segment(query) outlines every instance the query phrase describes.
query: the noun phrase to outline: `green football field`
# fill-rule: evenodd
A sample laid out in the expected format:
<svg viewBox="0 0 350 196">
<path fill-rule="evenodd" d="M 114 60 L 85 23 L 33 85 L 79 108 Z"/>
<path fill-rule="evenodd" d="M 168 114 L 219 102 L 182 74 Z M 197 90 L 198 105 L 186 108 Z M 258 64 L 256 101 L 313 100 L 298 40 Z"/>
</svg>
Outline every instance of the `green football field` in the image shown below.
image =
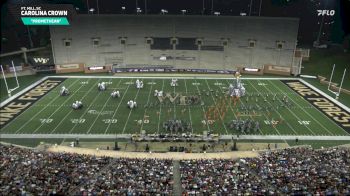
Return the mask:
<svg viewBox="0 0 350 196">
<path fill-rule="evenodd" d="M 193 78 L 178 78 L 178 86 L 170 87 L 171 78 L 164 77 L 160 78 L 138 78 L 144 82 L 144 88 L 139 90 L 135 86 L 136 77 L 96 77 L 69 77 L 1 128 L 1 134 L 77 134 L 104 135 L 137 134 L 145 130 L 146 134 L 161 133 L 170 133 L 163 128 L 163 123 L 172 119 L 177 119 L 192 125 L 189 133 L 201 134 L 205 131 L 210 131 L 215 134 L 226 135 L 272 135 L 299 136 L 349 136 L 349 133 L 308 101 L 278 79 L 265 78 L 243 79 L 242 82 L 248 94 L 244 97 L 234 100 L 226 96 L 227 88 L 233 79 Z M 249 119 L 260 124 L 260 129 L 256 131 L 248 131 L 242 132 L 230 126 L 230 121 Z M 180 96 L 200 96 L 200 104 L 190 105 L 180 105 Z M 165 94 L 169 93 L 172 97 L 179 96 L 172 102 L 166 98 L 161 104 L 159 99 L 153 95 L 155 90 L 163 90 Z M 81 110 L 73 110 L 70 105 L 77 100 L 81 100 L 84 106 Z M 59 96 L 59 90 L 63 85 L 70 90 L 70 96 Z M 107 91 L 97 91 L 98 82 L 107 82 Z M 138 107 L 134 109 L 127 108 L 128 100 L 136 100 Z M 118 90 L 122 93 L 120 98 L 111 98 L 110 93 L 114 90 Z"/>
</svg>

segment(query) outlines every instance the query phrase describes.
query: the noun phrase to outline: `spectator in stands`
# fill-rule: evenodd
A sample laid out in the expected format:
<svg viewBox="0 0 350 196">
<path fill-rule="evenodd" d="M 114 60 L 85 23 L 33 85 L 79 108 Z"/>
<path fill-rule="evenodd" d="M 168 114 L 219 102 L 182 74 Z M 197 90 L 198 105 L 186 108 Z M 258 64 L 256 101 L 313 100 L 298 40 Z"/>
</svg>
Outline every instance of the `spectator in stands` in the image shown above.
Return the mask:
<svg viewBox="0 0 350 196">
<path fill-rule="evenodd" d="M 190 160 L 180 161 L 181 182 L 174 182 L 172 160 L 112 158 L 63 153 L 52 153 L 4 145 L 0 144 L 0 195 L 116 195 L 174 195 L 173 183 L 181 183 L 183 195 L 241 195 L 245 194 L 254 195 L 350 195 L 350 148 L 334 148 L 319 150 L 315 150 L 308 148 L 293 148 L 281 150 L 263 152 L 259 157 L 236 160 L 213 159 L 209 160 Z"/>
<path fill-rule="evenodd" d="M 235 161 L 233 160 L 215 160 L 181 161 L 182 185 L 185 193 L 191 195 L 201 194 L 233 193 L 234 195 L 247 193 L 255 195 L 277 194 L 278 195 L 350 195 L 350 149 L 346 148 L 337 148 L 322 150 L 315 150 L 307 148 L 293 148 L 262 153 L 258 158 L 243 159 Z"/>
</svg>

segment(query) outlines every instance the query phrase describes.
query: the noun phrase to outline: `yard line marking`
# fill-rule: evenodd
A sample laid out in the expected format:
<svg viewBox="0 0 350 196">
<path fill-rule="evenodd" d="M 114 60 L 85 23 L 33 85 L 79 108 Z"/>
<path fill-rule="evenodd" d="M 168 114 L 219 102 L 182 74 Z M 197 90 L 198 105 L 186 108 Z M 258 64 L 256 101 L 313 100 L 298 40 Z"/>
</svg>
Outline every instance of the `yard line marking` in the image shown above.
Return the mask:
<svg viewBox="0 0 350 196">
<path fill-rule="evenodd" d="M 232 107 L 232 104 L 229 104 L 230 108 L 236 119 L 237 120 L 238 119 Z M 243 106 L 245 107 L 245 106 L 244 102 L 240 99 L 238 99 Z M 264 135 L 261 129 L 259 129 L 259 132 L 263 135 Z M 250 115 L 249 114 L 249 118 L 253 120 L 254 120 L 252 116 Z M 228 85 L 230 84 L 228 80 L 227 79 L 225 80 Z M 218 82 L 217 79 L 216 82 Z"/>
<path fill-rule="evenodd" d="M 208 121 L 208 120 L 205 116 L 206 120 L 205 118 L 206 122 L 206 126 L 207 124 L 208 131 L 211 131 Z M 199 87 L 198 89 L 198 85 L 195 85 L 199 94 L 201 93 Z M 201 105 L 200 107 L 202 108 L 203 114 L 204 116 L 205 112 L 204 107 Z M 195 79 L 196 84 L 197 82 L 197 80 Z"/>
<path fill-rule="evenodd" d="M 63 119 L 61 119 L 61 120 L 57 126 L 50 132 L 50 134 L 54 133 L 61 123 L 65 121 L 64 120 L 69 116 L 69 113 L 70 115 L 73 111 L 72 107 L 68 114 L 65 115 Z M 96 85 L 101 79 L 98 79 L 100 80 L 96 80 L 98 81 L 94 83 L 95 84 L 90 86 L 92 87 L 90 87 L 88 92 L 85 93 L 82 98 L 79 99 L 82 100 L 83 100 Z M 84 113 L 88 111 L 88 109 L 92 106 L 90 105 L 86 111 Z M 78 123 L 74 125 L 73 127 L 74 129 L 75 125 L 79 124 Z M 95 100 L 97 96 L 93 99 Z M 101 93 L 100 91 L 98 95 Z M 53 115 L 56 111 L 52 114 Z M 64 139 L 62 142 L 63 144 Z M 70 131 L 69 134 L 71 131 L 70 129 Z M 79 119 L 81 119 L 80 117 Z"/>
<path fill-rule="evenodd" d="M 190 106 L 189 105 L 187 106 L 189 111 L 189 116 L 191 124 L 191 131 L 193 135 L 193 124 L 191 116 L 192 116 L 191 113 Z M 186 79 L 184 79 L 185 82 L 186 96 L 188 95 L 188 92 Z"/>
<path fill-rule="evenodd" d="M 33 119 L 37 116 L 44 110 L 48 107 L 46 106 L 43 108 L 32 117 L 23 124 L 20 128 L 16 130 L 15 134 L 16 134 L 24 127 L 29 123 L 32 122 Z M 59 98 L 59 96 L 56 97 L 51 101 L 48 103 L 50 104 L 54 102 L 55 100 Z M 68 86 L 70 87 L 74 85 L 79 79 L 78 80 L 74 82 L 70 85 Z M 22 114 L 23 114 L 26 112 L 24 111 Z M 20 115 L 16 117 L 17 119 Z M 43 96 L 41 99 L 44 98 Z M 63 81 L 62 85 L 64 83 Z M 9 122 L 8 126 L 10 124 Z M 58 87 L 61 85 L 57 86 Z M 27 111 L 29 108 L 26 110 Z"/>
<path fill-rule="evenodd" d="M 118 139 L 130 139 L 132 136 L 132 134 L 118 134 L 117 136 L 114 134 L 105 134 L 107 135 L 101 134 L 1 134 L 2 138 L 15 139 L 13 138 L 30 139 L 60 139 L 64 138 L 69 139 L 77 139 L 75 138 L 84 139 L 110 139 L 114 137 Z M 328 141 L 330 140 L 335 141 L 339 140 L 340 141 L 350 141 L 350 136 L 316 136 L 300 135 L 296 137 L 295 135 L 240 135 L 240 139 L 245 140 L 243 139 L 249 140 L 253 139 L 254 140 L 294 140 L 297 138 L 301 140 L 305 140 L 312 141 L 319 140 Z M 219 139 L 230 140 L 236 135 L 221 135 Z"/>
<path fill-rule="evenodd" d="M 221 114 L 220 113 L 220 112 L 217 107 L 214 108 L 217 110 L 222 121 L 222 124 L 225 129 L 227 134 L 228 134 L 228 131 L 225 124 L 224 123 L 224 119 L 223 119 Z M 208 87 L 209 92 L 210 91 L 210 87 L 208 82 L 205 78 L 205 81 Z M 210 93 L 213 100 L 216 106 L 216 103 L 217 105 L 216 101 L 211 93 Z"/>
<path fill-rule="evenodd" d="M 130 86 L 132 83 L 133 85 L 132 81 L 133 81 L 131 78 L 130 82 L 131 84 L 128 84 L 128 88 L 127 86 L 125 93 L 123 93 L 123 95 L 118 105 L 113 114 L 111 119 L 114 119 L 115 115 L 124 99 L 124 98 L 127 93 Z M 112 123 L 109 123 L 104 133 L 105 134 L 106 134 L 108 130 Z M 117 132 L 116 133 L 117 135 Z"/>
<path fill-rule="evenodd" d="M 145 109 L 144 114 L 142 118 L 142 123 L 140 129 L 140 134 L 143 128 L 145 118 L 144 120 L 144 118 L 147 113 L 147 111 L 148 107 L 146 108 Z M 147 104 L 146 102 L 147 106 L 148 106 L 150 98 L 150 95 L 152 91 L 154 85 L 151 85 L 151 87 L 148 95 Z M 155 79 L 152 79 L 152 83 L 154 80 Z"/>
<path fill-rule="evenodd" d="M 286 122 L 288 127 L 291 128 L 296 135 L 301 135 L 299 134 L 295 131 L 295 130 L 290 124 L 289 122 L 284 119 L 282 115 L 278 112 L 278 110 L 274 108 L 272 104 L 268 101 L 268 104 L 272 106 L 272 107 L 280 116 L 284 121 L 285 122 Z M 299 120 L 300 120 L 291 109 L 287 107 L 288 111 Z M 270 90 L 270 89 L 265 86 L 262 86 L 272 94 L 274 93 Z M 311 129 L 305 125 L 303 125 L 307 128 L 315 135 L 315 133 L 313 133 Z M 281 102 L 282 103 L 280 99 L 277 98 L 279 102 Z M 255 88 L 254 85 L 253 86 L 252 84 L 253 88 Z M 258 81 L 259 83 L 259 80 Z"/>
<path fill-rule="evenodd" d="M 89 134 L 92 128 L 95 124 L 95 123 L 99 117 L 101 113 L 102 113 L 104 109 L 107 105 L 108 101 L 112 98 L 111 97 L 110 95 L 100 111 L 97 116 L 94 120 L 90 127 L 89 128 L 86 134 Z M 123 79 L 120 79 L 117 85 L 118 87 Z"/>
<path fill-rule="evenodd" d="M 176 107 L 175 106 L 176 102 L 175 100 L 173 104 L 174 112 L 174 119 L 176 119 Z M 174 96 L 176 96 L 175 92 L 175 88 L 176 84 L 173 88 Z"/>
<path fill-rule="evenodd" d="M 86 115 L 93 104 L 102 93 L 102 91 L 99 91 L 97 95 L 94 98 L 91 103 L 92 103 L 79 118 L 80 121 L 85 115 Z M 75 128 L 78 124 L 79 123 L 75 123 L 73 127 L 70 130 L 68 134 L 71 134 Z M 87 92 L 88 93 L 84 95 L 84 97 L 88 94 L 89 94 L 89 93 L 91 89 Z M 112 79 L 109 79 L 109 83 L 110 81 Z M 65 117 L 66 118 L 68 115 L 65 116 Z M 73 111 L 72 109 L 71 112 Z"/>
<path fill-rule="evenodd" d="M 323 126 L 323 124 L 322 124 L 316 119 L 306 111 L 305 112 L 304 108 L 300 107 L 300 105 L 292 99 L 287 95 L 287 96 L 291 101 L 297 105 L 310 117 L 320 125 L 321 125 L 321 127 L 325 129 L 326 131 L 332 135 L 335 135 L 329 131 L 328 130 L 328 129 Z M 282 92 L 282 91 L 279 87 L 274 84 L 270 82 L 275 88 Z M 301 96 L 296 93 L 296 96 L 297 94 L 299 98 Z M 317 112 L 319 112 L 318 109 Z M 309 102 L 308 104 L 310 104 Z"/>
<path fill-rule="evenodd" d="M 133 108 L 131 109 L 130 109 L 128 117 L 126 121 L 123 129 L 122 134 L 124 134 L 125 130 L 129 120 L 131 114 L 134 108 Z M 135 102 L 140 91 L 140 88 L 139 88 L 134 99 Z"/>
<path fill-rule="evenodd" d="M 160 103 L 160 109 L 158 117 L 158 122 L 157 135 L 159 133 L 160 125 L 160 118 L 162 114 L 161 112 L 162 108 L 162 103 Z M 162 92 L 164 89 L 164 78 L 162 81 Z"/>
<path fill-rule="evenodd" d="M 256 91 L 260 93 L 254 86 L 254 85 L 251 84 L 249 80 L 246 81 L 248 82 L 250 86 L 252 86 L 255 90 Z M 278 134 L 280 136 L 282 136 L 278 130 L 275 126 L 272 126 Z M 265 117 L 265 119 L 269 121 L 269 118 L 265 115 L 267 114 L 263 113 Z M 285 142 L 287 141 L 285 140 L 284 140 Z"/>
<path fill-rule="evenodd" d="M 331 97 L 327 94 L 321 90 L 319 89 L 307 82 L 302 79 L 298 78 L 298 80 L 307 86 L 314 90 L 318 93 L 327 98 L 333 103 L 337 105 L 341 108 L 347 111 L 349 111 L 349 108 L 337 100 L 336 100 L 332 97 Z M 350 135 L 349 133 L 345 131 L 345 130 L 332 120 L 330 120 L 333 124 L 340 128 L 346 134 L 342 136 L 346 136 Z M 319 111 L 313 104 L 309 104 L 312 105 L 308 107 L 313 108 Z M 319 112 L 328 119 L 330 118 L 322 112 Z M 297 94 L 297 95 L 299 94 L 293 91 L 293 94 Z M 306 100 L 303 101 L 307 102 Z"/>
</svg>

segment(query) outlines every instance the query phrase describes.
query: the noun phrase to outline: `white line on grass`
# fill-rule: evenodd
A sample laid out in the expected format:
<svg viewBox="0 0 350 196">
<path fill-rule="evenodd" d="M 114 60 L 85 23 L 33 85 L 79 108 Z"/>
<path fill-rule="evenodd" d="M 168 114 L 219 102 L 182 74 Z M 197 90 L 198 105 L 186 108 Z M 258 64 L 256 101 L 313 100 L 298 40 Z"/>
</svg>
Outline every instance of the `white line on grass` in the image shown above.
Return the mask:
<svg viewBox="0 0 350 196">
<path fill-rule="evenodd" d="M 129 120 L 131 114 L 134 109 L 135 109 L 137 108 L 133 108 L 131 109 L 130 109 L 128 117 L 126 121 L 123 129 L 122 134 L 124 134 L 125 130 Z M 137 91 L 136 95 L 134 99 L 135 102 L 137 98 L 140 91 L 140 87 Z"/>
<path fill-rule="evenodd" d="M 30 122 L 38 115 L 50 105 L 49 104 L 50 104 L 54 102 L 58 97 L 59 99 L 59 96 L 56 97 L 52 100 L 43 108 L 38 112 L 36 112 L 36 114 L 29 120 L 23 125 L 22 126 L 24 126 Z M 29 111 L 30 108 L 36 105 L 35 103 L 34 105 L 33 105 L 29 108 L 27 109 L 18 116 L 17 115 L 16 119 L 20 117 L 20 116 L 24 114 L 28 111 Z M 3 130 L 13 122 L 16 120 L 14 118 L 12 121 L 3 127 L 1 129 Z M 64 82 L 62 82 L 59 86 L 55 87 L 58 88 L 62 85 L 64 85 Z M 72 83 L 67 87 L 69 88 L 76 82 L 72 82 L 74 83 Z M 19 130 L 18 128 L 15 133 L 17 133 Z M 40 99 L 39 101 L 40 103 L 40 100 L 46 96 L 46 95 Z M 49 94 L 48 92 L 47 96 Z M 21 129 L 23 127 L 19 128 Z M 1 133 L 1 130 L 0 131 Z"/>
<path fill-rule="evenodd" d="M 1 134 L 2 138 L 13 139 L 20 139 L 18 138 L 25 139 L 60 139 L 64 138 L 69 139 L 74 139 L 78 138 L 83 139 L 109 139 L 113 138 L 122 139 L 130 139 L 132 136 L 132 134 L 117 134 L 119 135 L 111 134 Z M 240 139 L 261 140 L 295 140 L 296 136 L 292 135 L 240 135 Z M 321 140 L 326 141 L 324 140 L 330 141 L 328 140 L 337 141 L 346 141 L 350 140 L 350 136 L 307 136 L 297 136 L 297 138 L 301 140 Z M 236 135 L 221 135 L 219 139 L 223 139 L 227 140 L 231 139 Z"/>
<path fill-rule="evenodd" d="M 205 116 L 206 124 L 209 132 L 210 131 L 211 131 L 208 121 L 207 117 Z M 201 94 L 201 92 L 198 86 L 199 85 L 195 85 L 199 94 Z M 201 105 L 202 111 L 203 111 L 203 115 L 205 115 L 205 112 L 204 106 Z M 197 81 L 195 78 L 195 83 L 197 83 Z M 202 101 L 202 97 L 201 95 L 201 99 Z"/>
<path fill-rule="evenodd" d="M 337 105 L 341 108 L 348 112 L 350 112 L 350 109 L 348 107 L 341 103 L 340 102 L 319 89 L 315 87 L 309 83 L 305 81 L 304 80 L 299 78 L 299 81 L 306 85 L 307 86 L 314 90 L 318 93 L 327 98 L 332 102 Z M 350 134 L 346 131 L 336 123 L 332 120 L 330 120 L 333 124 L 339 127 L 345 134 L 345 136 L 348 136 Z M 322 115 L 328 119 L 330 118 L 325 114 L 322 112 L 320 112 Z M 312 104 L 310 104 L 312 108 L 317 109 L 315 110 L 320 111 Z M 293 94 L 297 94 L 298 95 L 297 93 L 293 91 Z M 304 100 L 304 101 L 308 102 L 305 100 Z"/>
<path fill-rule="evenodd" d="M 61 119 L 61 120 L 57 126 L 49 133 L 52 134 L 53 134 L 60 125 L 70 114 L 70 113 L 74 112 L 73 111 L 72 107 L 68 114 L 65 115 L 63 119 Z M 91 86 L 88 92 L 86 92 L 80 100 L 82 101 L 89 93 L 96 85 L 101 79 L 100 79 L 95 83 L 93 83 L 95 84 Z M 84 113 L 83 116 L 86 113 L 91 106 L 91 104 Z M 72 130 L 78 123 L 77 122 L 69 132 L 69 134 Z M 95 98 L 99 96 L 95 96 L 94 100 L 97 99 Z M 100 91 L 98 95 L 100 95 L 101 92 Z M 64 139 L 62 142 L 63 144 Z M 82 117 L 78 118 L 81 119 L 81 118 Z M 52 114 L 53 115 L 55 112 Z"/>
<path fill-rule="evenodd" d="M 158 122 L 157 135 L 159 133 L 160 125 L 160 120 L 162 113 L 161 114 L 162 107 L 162 103 L 160 103 L 160 109 L 158 117 Z M 164 88 L 164 78 L 162 81 L 162 92 Z"/>
<path fill-rule="evenodd" d="M 92 105 L 92 103 L 86 110 L 79 118 L 79 120 L 81 120 L 83 116 L 87 115 L 86 114 L 89 110 Z M 68 134 L 72 134 L 73 131 L 78 124 L 79 123 L 75 123 L 73 127 L 72 127 L 68 133 Z M 99 91 L 99 92 L 92 101 L 93 104 L 97 98 L 102 94 L 102 91 Z M 66 117 L 70 115 L 69 114 L 74 110 L 71 110 L 64 118 L 60 123 L 63 122 Z M 64 138 L 61 143 L 60 145 L 61 145 L 65 142 L 66 138 Z M 87 94 L 89 94 L 89 93 L 91 89 L 84 95 L 83 99 Z M 59 126 L 58 124 L 55 129 Z"/>
<path fill-rule="evenodd" d="M 272 107 L 279 115 L 283 120 L 283 121 L 287 123 L 287 126 L 297 135 L 301 135 L 297 133 L 294 128 L 290 125 L 288 121 L 286 121 L 283 117 L 278 111 L 279 110 L 275 109 L 273 105 L 269 102 L 267 103 L 272 106 Z M 294 112 L 287 107 L 286 107 L 290 113 L 291 112 L 298 120 L 300 120 L 295 114 Z M 265 85 L 263 85 L 265 89 L 273 94 L 273 92 L 268 89 Z M 305 125 L 303 125 L 307 128 L 314 134 L 312 135 L 317 135 L 314 132 Z M 280 99 L 277 98 L 279 101 L 280 102 L 282 103 Z M 255 88 L 256 89 L 254 85 L 252 85 L 254 89 Z M 259 92 L 258 89 L 257 91 Z M 258 81 L 259 83 L 259 80 Z"/>
<path fill-rule="evenodd" d="M 264 78 L 258 77 L 243 77 L 242 80 L 297 80 L 300 78 L 284 77 L 262 77 Z M 160 79 L 170 79 L 175 77 L 173 76 L 117 76 L 119 78 L 138 79 L 136 78 L 147 79 L 151 79 L 155 78 Z M 52 78 L 98 78 L 116 78 L 116 76 L 82 76 L 83 75 L 75 76 L 67 75 L 65 76 L 49 76 Z M 214 80 L 218 78 L 216 77 L 210 77 L 193 76 L 189 77 L 180 77 L 183 79 L 201 79 Z M 232 79 L 232 77 L 221 77 L 221 79 Z"/>
<path fill-rule="evenodd" d="M 130 81 L 131 84 L 128 84 L 128 87 L 127 87 L 125 92 L 124 92 L 122 97 L 118 105 L 113 114 L 111 119 L 114 119 L 115 117 L 115 115 L 124 99 L 124 98 L 127 93 L 129 88 L 132 83 L 132 78 Z M 109 123 L 104 133 L 105 134 L 106 134 L 108 130 L 112 123 Z"/>
<path fill-rule="evenodd" d="M 143 117 L 142 118 L 142 123 L 140 127 L 140 134 L 142 130 L 144 125 L 144 120 L 146 113 L 147 115 L 147 110 L 150 98 L 150 97 L 153 87 L 154 84 L 152 85 L 151 86 L 148 96 L 147 102 L 146 105 L 147 103 L 147 108 L 145 108 Z M 153 84 L 154 79 L 153 78 L 152 82 Z"/>
<path fill-rule="evenodd" d="M 15 132 L 16 134 L 22 129 L 29 123 L 33 121 L 33 119 L 37 117 L 41 112 L 47 108 L 48 107 L 44 107 L 43 109 L 38 112 L 31 118 L 25 123 Z M 56 100 L 56 99 L 60 97 L 60 95 L 56 95 L 58 96 L 54 98 L 50 103 L 54 103 L 52 102 Z M 78 81 L 78 80 L 74 82 L 68 87 L 70 87 Z M 72 92 L 72 95 L 76 93 L 76 92 L 75 90 L 73 94 Z M 42 123 L 39 128 L 43 125 Z M 64 104 L 66 101 L 68 100 L 64 101 Z M 77 88 L 79 89 L 82 87 Z"/>
<path fill-rule="evenodd" d="M 86 134 L 89 134 L 92 128 L 95 124 L 95 123 L 99 117 L 100 115 L 103 111 L 107 105 L 108 101 L 112 98 L 111 97 L 110 95 L 107 100 L 98 114 L 89 128 Z M 118 87 L 123 79 L 120 79 L 117 85 Z"/>
<path fill-rule="evenodd" d="M 224 128 L 225 129 L 227 134 L 228 134 L 228 131 L 225 124 L 224 125 L 224 120 L 221 114 L 220 113 L 220 112 L 216 106 L 215 107 L 215 108 L 219 114 L 220 118 L 222 122 L 222 124 Z M 210 87 L 207 80 L 205 78 L 205 81 L 208 87 L 209 92 L 210 91 Z M 216 105 L 216 101 L 211 93 L 210 93 L 215 105 Z"/>
<path fill-rule="evenodd" d="M 322 125 L 324 124 L 322 124 L 316 119 L 301 107 L 300 106 L 300 105 L 287 95 L 286 95 L 292 102 L 299 106 L 299 108 L 300 108 L 310 117 L 315 121 L 323 128 L 329 133 L 332 135 L 335 135 L 329 131 L 327 131 L 329 130 Z M 282 92 L 283 92 L 280 88 L 271 82 L 269 81 L 275 88 L 276 89 L 277 89 Z M 300 95 L 297 94 L 299 98 Z M 315 132 L 310 131 L 313 133 Z M 310 104 L 309 102 L 308 104 Z"/>
<path fill-rule="evenodd" d="M 91 104 L 79 118 L 79 120 L 84 119 L 82 118 L 86 115 L 93 104 L 102 93 L 108 93 L 106 92 L 102 92 L 100 91 L 96 96 L 95 94 L 95 98 L 92 100 Z M 71 129 L 69 132 L 70 133 L 72 133 L 75 128 L 78 124 L 77 122 Z M 108 82 L 112 81 L 111 80 L 111 78 L 110 78 Z M 108 97 L 108 98 L 109 99 L 111 96 Z M 108 101 L 104 102 L 107 103 L 107 102 Z"/>
<path fill-rule="evenodd" d="M 273 126 L 272 126 L 278 134 L 280 137 L 281 135 L 277 128 Z M 250 80 L 247 80 L 251 87 L 252 86 L 258 93 L 259 91 L 255 89 L 255 87 L 248 81 Z M 262 114 L 266 117 L 264 118 L 269 121 L 269 120 L 265 113 Z M 284 141 L 286 142 L 285 139 Z"/>
<path fill-rule="evenodd" d="M 175 100 L 173 104 L 174 112 L 174 119 L 176 119 L 176 107 L 175 106 L 176 102 Z M 175 85 L 173 88 L 174 96 L 176 96 L 175 88 L 177 88 L 175 86 L 177 85 Z"/>
<path fill-rule="evenodd" d="M 191 114 L 191 110 L 189 105 L 187 105 L 189 112 L 189 116 L 191 124 L 191 131 L 193 135 L 193 124 Z M 188 93 L 187 84 L 186 79 L 183 79 L 185 83 L 186 95 L 187 97 Z"/>
<path fill-rule="evenodd" d="M 230 108 L 236 119 L 238 119 L 232 107 L 231 99 L 230 101 L 229 99 L 230 103 L 230 105 L 229 103 Z M 243 101 L 239 98 L 238 100 L 239 100 L 241 104 L 245 107 L 245 105 Z M 249 114 L 250 119 L 254 120 L 252 116 Z M 259 131 L 262 135 L 264 135 L 261 130 L 260 128 Z M 228 85 L 230 84 L 228 80 L 225 80 Z M 216 82 L 218 83 L 217 79 Z"/>
</svg>

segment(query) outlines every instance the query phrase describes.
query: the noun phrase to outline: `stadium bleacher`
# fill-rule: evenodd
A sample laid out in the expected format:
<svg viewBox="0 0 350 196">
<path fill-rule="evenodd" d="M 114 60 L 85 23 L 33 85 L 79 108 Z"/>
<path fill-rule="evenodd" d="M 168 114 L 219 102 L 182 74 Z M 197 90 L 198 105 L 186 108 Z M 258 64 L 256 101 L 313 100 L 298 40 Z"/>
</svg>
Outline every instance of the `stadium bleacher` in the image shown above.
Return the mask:
<svg viewBox="0 0 350 196">
<path fill-rule="evenodd" d="M 350 149 L 343 147 L 316 150 L 306 147 L 300 147 L 261 152 L 260 156 L 256 158 L 247 158 L 236 160 L 212 159 L 190 160 L 180 160 L 180 168 L 174 169 L 174 160 L 168 159 L 161 160 L 157 159 L 118 158 L 100 157 L 76 154 L 62 153 L 55 153 L 11 146 L 0 144 L 0 194 L 5 195 L 61 195 L 68 192 L 77 195 L 174 195 L 175 191 L 174 187 L 180 188 L 183 195 L 210 195 L 215 194 L 226 195 L 230 194 L 237 195 L 249 194 L 258 195 L 350 195 Z M 177 181 L 174 177 L 177 172 L 182 178 Z"/>
</svg>

